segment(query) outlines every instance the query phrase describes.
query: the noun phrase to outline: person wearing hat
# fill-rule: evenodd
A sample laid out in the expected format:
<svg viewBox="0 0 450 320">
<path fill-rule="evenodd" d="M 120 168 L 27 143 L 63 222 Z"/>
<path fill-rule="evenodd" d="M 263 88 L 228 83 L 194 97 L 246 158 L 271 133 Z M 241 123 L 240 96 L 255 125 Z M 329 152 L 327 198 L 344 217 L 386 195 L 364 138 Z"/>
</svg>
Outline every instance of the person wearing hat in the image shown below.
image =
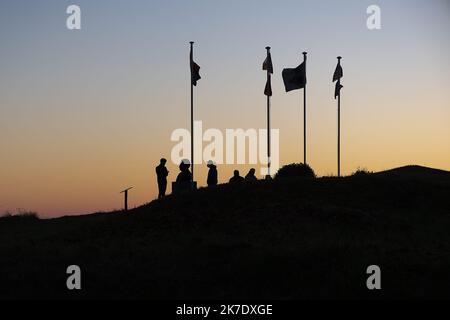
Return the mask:
<svg viewBox="0 0 450 320">
<path fill-rule="evenodd" d="M 189 160 L 185 159 L 183 159 L 180 164 L 179 166 L 180 172 L 177 177 L 176 182 L 184 184 L 191 183 L 192 179 L 192 174 L 189 169 L 190 168 L 190 164 Z"/>
<path fill-rule="evenodd" d="M 217 168 L 213 161 L 209 160 L 207 164 L 207 166 L 209 169 L 207 179 L 207 184 L 209 187 L 212 186 L 216 186 L 218 182 L 218 177 Z"/>
</svg>

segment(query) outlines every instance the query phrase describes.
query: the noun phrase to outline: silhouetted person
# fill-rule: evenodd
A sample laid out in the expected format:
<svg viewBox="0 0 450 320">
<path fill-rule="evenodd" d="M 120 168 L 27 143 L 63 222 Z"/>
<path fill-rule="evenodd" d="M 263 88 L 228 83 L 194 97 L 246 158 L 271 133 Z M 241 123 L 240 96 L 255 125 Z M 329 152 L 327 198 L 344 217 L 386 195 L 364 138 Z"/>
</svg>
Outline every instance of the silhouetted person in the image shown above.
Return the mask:
<svg viewBox="0 0 450 320">
<path fill-rule="evenodd" d="M 253 168 L 251 168 L 245 177 L 245 181 L 257 181 L 257 179 L 255 175 L 255 169 Z"/>
<path fill-rule="evenodd" d="M 243 182 L 244 180 L 244 178 L 240 176 L 239 172 L 238 170 L 234 170 L 234 175 L 231 179 L 230 177 L 229 183 L 236 183 Z"/>
<path fill-rule="evenodd" d="M 189 161 L 185 159 L 181 162 L 179 166 L 180 172 L 177 177 L 175 182 L 172 183 L 172 190 L 173 194 L 177 194 L 193 190 L 194 186 L 193 188 L 192 174 L 189 169 L 190 165 Z"/>
<path fill-rule="evenodd" d="M 177 177 L 176 182 L 179 183 L 190 183 L 192 179 L 192 175 L 189 169 L 190 165 L 188 162 L 182 161 L 179 166 L 180 172 Z"/>
<path fill-rule="evenodd" d="M 164 157 L 160 160 L 160 164 L 156 167 L 157 180 L 159 192 L 158 197 L 158 199 L 164 198 L 166 190 L 167 186 L 167 177 L 169 172 L 165 166 L 165 165 L 167 161 Z"/>
<path fill-rule="evenodd" d="M 209 168 L 207 179 L 207 185 L 209 186 L 213 186 L 217 185 L 218 181 L 218 177 L 217 168 L 212 161 L 208 161 L 207 167 Z"/>
</svg>

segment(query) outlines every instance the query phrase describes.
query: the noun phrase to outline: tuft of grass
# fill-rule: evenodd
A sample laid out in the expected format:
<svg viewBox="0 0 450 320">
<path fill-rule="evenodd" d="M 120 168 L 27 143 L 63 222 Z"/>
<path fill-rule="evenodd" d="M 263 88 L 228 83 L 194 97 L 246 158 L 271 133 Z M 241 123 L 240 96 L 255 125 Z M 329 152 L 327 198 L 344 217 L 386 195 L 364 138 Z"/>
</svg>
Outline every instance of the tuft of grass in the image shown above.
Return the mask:
<svg viewBox="0 0 450 320">
<path fill-rule="evenodd" d="M 39 218 L 38 213 L 21 209 L 18 209 L 15 213 L 7 211 L 2 216 L 1 214 L 0 219 L 1 221 L 10 220 L 18 220 L 22 221 L 29 220 L 39 220 Z"/>
</svg>

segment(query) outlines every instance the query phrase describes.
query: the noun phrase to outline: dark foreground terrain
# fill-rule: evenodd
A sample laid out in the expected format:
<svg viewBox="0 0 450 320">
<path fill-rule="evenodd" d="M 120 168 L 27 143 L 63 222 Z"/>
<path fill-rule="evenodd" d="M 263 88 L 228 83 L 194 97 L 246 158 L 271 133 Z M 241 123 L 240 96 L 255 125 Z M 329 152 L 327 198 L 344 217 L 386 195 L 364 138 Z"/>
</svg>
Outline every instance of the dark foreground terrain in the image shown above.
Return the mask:
<svg viewBox="0 0 450 320">
<path fill-rule="evenodd" d="M 450 298 L 450 173 L 421 167 L 405 167 L 376 174 L 364 174 L 343 178 L 287 179 L 236 186 L 224 185 L 211 190 L 205 189 L 179 197 L 169 197 L 162 201 L 155 201 L 125 214 L 121 212 L 45 220 L 29 218 L 0 218 L 0 298 L 144 298 L 157 299 L 273 298 L 277 299 L 312 298 Z M 69 292 L 66 288 L 66 267 L 74 263 L 82 268 L 82 290 Z M 366 289 L 366 267 L 373 264 L 380 265 L 382 290 L 374 292 Z"/>
</svg>

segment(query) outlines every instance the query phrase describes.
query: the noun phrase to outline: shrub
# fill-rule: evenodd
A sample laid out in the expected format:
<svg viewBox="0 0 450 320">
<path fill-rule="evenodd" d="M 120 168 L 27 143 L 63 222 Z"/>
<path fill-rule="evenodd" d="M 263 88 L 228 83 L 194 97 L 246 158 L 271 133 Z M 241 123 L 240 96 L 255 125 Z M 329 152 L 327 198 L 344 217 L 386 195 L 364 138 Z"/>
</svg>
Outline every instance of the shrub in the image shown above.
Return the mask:
<svg viewBox="0 0 450 320">
<path fill-rule="evenodd" d="M 352 176 L 362 176 L 371 174 L 374 172 L 369 171 L 365 168 L 358 167 L 356 171 L 352 173 Z"/>
<path fill-rule="evenodd" d="M 315 178 L 316 176 L 313 169 L 308 165 L 307 164 L 299 163 L 291 163 L 293 164 L 286 165 L 279 169 L 279 170 L 275 176 L 276 179 L 283 178 L 303 177 L 304 178 Z"/>
</svg>

